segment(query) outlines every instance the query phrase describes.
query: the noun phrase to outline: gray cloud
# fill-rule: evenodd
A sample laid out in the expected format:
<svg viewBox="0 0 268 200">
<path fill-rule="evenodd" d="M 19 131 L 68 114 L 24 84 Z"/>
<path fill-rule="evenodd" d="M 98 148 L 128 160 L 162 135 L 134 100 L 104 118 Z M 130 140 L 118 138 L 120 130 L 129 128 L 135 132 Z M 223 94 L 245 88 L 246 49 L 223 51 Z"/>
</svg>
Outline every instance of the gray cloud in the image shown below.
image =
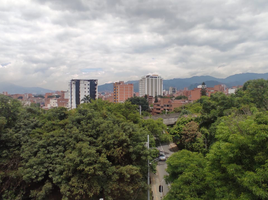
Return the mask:
<svg viewBox="0 0 268 200">
<path fill-rule="evenodd" d="M 210 75 L 218 77 L 225 77 L 236 73 L 249 72 L 256 72 L 261 73 L 268 72 L 267 56 L 268 52 L 268 6 L 265 0 L 252 1 L 248 0 L 229 1 L 223 0 L 205 0 L 201 2 L 176 0 L 147 0 L 143 1 L 131 0 L 127 1 L 117 0 L 79 0 L 75 1 L 71 0 L 23 0 L 19 1 L 3 1 L 0 8 L 0 63 L 10 63 L 0 67 L 0 81 L 11 81 L 17 84 L 28 86 L 40 86 L 53 89 L 67 89 L 68 80 L 72 78 L 98 78 L 100 84 L 107 82 L 122 80 L 136 80 L 148 73 L 158 73 L 165 79 L 198 75 Z"/>
</svg>

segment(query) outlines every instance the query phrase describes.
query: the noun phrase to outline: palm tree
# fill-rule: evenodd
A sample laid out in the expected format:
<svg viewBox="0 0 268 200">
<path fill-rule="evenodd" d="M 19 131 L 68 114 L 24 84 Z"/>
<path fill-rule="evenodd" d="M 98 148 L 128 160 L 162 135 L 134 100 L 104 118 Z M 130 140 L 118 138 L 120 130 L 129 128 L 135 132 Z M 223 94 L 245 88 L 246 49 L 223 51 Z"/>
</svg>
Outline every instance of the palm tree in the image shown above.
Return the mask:
<svg viewBox="0 0 268 200">
<path fill-rule="evenodd" d="M 81 101 L 84 103 L 91 103 L 91 100 L 90 95 L 85 95 L 83 99 Z"/>
</svg>

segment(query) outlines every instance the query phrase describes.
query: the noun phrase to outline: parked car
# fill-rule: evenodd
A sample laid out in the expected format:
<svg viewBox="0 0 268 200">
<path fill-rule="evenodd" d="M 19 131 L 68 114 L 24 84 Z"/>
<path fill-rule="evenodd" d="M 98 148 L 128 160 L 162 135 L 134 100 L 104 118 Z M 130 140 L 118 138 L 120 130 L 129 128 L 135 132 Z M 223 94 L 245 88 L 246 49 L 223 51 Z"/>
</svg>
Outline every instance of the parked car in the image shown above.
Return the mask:
<svg viewBox="0 0 268 200">
<path fill-rule="evenodd" d="M 159 155 L 159 161 L 166 161 L 166 157 L 164 152 L 160 152 Z"/>
</svg>

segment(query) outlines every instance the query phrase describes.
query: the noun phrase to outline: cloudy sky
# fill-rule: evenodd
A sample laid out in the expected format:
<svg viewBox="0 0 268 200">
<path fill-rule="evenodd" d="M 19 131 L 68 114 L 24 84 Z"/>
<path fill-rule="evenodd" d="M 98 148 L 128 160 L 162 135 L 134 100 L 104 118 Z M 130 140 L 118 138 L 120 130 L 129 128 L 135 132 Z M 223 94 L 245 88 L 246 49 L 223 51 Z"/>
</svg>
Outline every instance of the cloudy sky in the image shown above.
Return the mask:
<svg viewBox="0 0 268 200">
<path fill-rule="evenodd" d="M 0 0 L 0 81 L 7 81 L 24 86 L 38 86 L 50 89 L 67 89 L 68 80 L 75 78 L 99 79 L 99 84 L 117 81 L 138 80 L 141 76 L 151 73 L 158 73 L 165 79 L 190 77 L 198 75 L 209 75 L 220 78 L 239 73 L 247 72 L 264 73 L 268 72 L 268 5 L 267 0 L 132 0 Z"/>
</svg>

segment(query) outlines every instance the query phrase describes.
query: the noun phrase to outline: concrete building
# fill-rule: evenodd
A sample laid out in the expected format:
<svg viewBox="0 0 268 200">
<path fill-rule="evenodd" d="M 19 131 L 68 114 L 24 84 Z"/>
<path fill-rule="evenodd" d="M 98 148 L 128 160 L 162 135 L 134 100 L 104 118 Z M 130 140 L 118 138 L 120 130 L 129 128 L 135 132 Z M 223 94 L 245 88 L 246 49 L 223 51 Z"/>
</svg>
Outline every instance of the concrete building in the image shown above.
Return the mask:
<svg viewBox="0 0 268 200">
<path fill-rule="evenodd" d="M 134 88 L 133 84 L 125 84 L 124 81 L 118 81 L 120 82 L 115 82 L 114 85 L 114 101 L 115 103 L 120 102 L 124 102 L 129 98 L 133 97 L 134 93 Z"/>
<path fill-rule="evenodd" d="M 177 91 L 178 90 L 174 87 L 169 87 L 169 94 L 175 94 Z"/>
<path fill-rule="evenodd" d="M 78 105 L 82 103 L 83 103 L 82 100 L 84 97 L 89 95 L 91 100 L 96 100 L 98 97 L 98 80 L 94 79 L 72 79 L 69 84 L 69 107 L 70 109 L 77 108 Z"/>
<path fill-rule="evenodd" d="M 139 96 L 142 97 L 146 95 L 155 97 L 157 95 L 163 95 L 163 80 L 160 76 L 153 74 L 155 75 L 148 75 L 144 77 L 141 78 L 139 82 Z"/>
</svg>

